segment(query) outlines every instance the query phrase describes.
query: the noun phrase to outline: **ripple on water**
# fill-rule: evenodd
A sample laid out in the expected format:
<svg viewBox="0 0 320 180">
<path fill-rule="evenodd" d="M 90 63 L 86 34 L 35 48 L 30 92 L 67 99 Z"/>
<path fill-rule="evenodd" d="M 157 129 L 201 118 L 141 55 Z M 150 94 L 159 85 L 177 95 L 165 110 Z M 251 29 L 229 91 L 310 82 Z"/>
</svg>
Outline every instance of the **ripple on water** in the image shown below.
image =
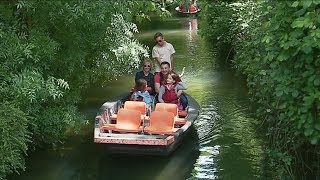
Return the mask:
<svg viewBox="0 0 320 180">
<path fill-rule="evenodd" d="M 216 122 L 221 118 L 217 111 L 217 107 L 214 105 L 206 105 L 202 107 L 197 120 L 194 124 L 197 130 L 198 135 L 200 144 L 200 154 L 195 164 L 194 165 L 194 169 L 189 180 L 194 179 L 218 179 L 217 173 L 218 173 L 217 161 L 217 157 L 220 152 L 220 146 L 216 145 L 212 146 L 212 141 L 220 137 L 219 133 L 221 128 L 217 127 L 220 125 Z"/>
<path fill-rule="evenodd" d="M 202 107 L 201 112 L 198 117 L 197 121 L 194 124 L 197 130 L 198 135 L 200 144 L 200 146 L 203 145 L 203 146 L 210 143 L 211 142 L 215 139 L 216 139 L 220 136 L 219 133 L 221 129 L 219 124 L 217 123 L 216 122 L 221 118 L 220 115 L 218 115 L 217 111 L 216 106 L 212 105 L 209 105 Z"/>
<path fill-rule="evenodd" d="M 260 141 L 254 137 L 254 128 L 252 125 L 252 119 L 248 114 L 248 109 L 245 102 L 230 93 L 232 95 L 227 97 L 223 96 L 217 100 L 213 99 L 209 105 L 202 105 L 201 111 L 196 122 L 194 124 L 197 130 L 200 145 L 199 150 L 201 154 L 194 165 L 194 169 L 191 175 L 193 179 L 232 179 L 239 177 L 246 179 L 259 179 L 261 175 L 262 150 Z"/>
<path fill-rule="evenodd" d="M 217 145 L 212 147 L 206 146 L 204 146 L 200 148 L 200 155 L 195 164 L 195 167 L 191 175 L 193 176 L 187 179 L 190 179 L 188 180 L 195 179 L 218 179 L 217 173 L 218 173 L 216 158 L 219 155 L 220 151 L 220 147 L 221 146 Z"/>
</svg>

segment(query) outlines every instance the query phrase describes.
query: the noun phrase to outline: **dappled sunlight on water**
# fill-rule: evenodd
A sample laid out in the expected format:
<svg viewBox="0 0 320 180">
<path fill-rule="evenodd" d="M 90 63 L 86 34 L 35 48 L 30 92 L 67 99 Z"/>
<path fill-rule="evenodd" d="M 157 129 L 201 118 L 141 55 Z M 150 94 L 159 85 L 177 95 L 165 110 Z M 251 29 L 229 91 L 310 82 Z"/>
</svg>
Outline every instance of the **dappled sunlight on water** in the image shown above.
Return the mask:
<svg viewBox="0 0 320 180">
<path fill-rule="evenodd" d="M 196 162 L 194 169 L 192 173 L 192 177 L 188 179 L 195 179 L 193 178 L 202 179 L 218 179 L 218 177 L 216 174 L 218 171 L 217 167 L 218 168 L 216 160 L 217 160 L 217 155 L 219 154 L 219 150 L 220 146 L 218 145 L 216 146 L 210 147 L 212 146 L 206 147 L 207 146 L 200 148 L 200 154 Z"/>
<path fill-rule="evenodd" d="M 263 155 L 262 140 L 257 138 L 248 107 L 249 107 L 249 101 L 247 97 L 245 83 L 240 77 L 235 76 L 235 74 L 225 62 L 216 60 L 216 52 L 202 39 L 198 35 L 196 38 L 186 38 L 187 49 L 181 49 L 187 51 L 176 58 L 179 59 L 180 66 L 186 66 L 187 72 L 183 80 L 188 83 L 188 88 L 187 92 L 197 100 L 201 107 L 201 112 L 195 124 L 199 139 L 199 148 L 200 154 L 194 165 L 194 170 L 192 171 L 190 179 L 258 179 L 262 178 Z M 185 35 L 190 37 L 190 33 Z"/>
</svg>

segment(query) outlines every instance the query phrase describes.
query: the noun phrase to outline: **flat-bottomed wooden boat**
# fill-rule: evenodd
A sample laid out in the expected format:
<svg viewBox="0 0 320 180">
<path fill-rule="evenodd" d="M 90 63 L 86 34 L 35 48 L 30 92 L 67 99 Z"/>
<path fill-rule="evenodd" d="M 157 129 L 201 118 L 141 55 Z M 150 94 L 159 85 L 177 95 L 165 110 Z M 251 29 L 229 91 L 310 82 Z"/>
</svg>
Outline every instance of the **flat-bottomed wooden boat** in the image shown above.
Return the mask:
<svg viewBox="0 0 320 180">
<path fill-rule="evenodd" d="M 100 110 L 95 119 L 94 136 L 94 142 L 97 143 L 105 144 L 108 151 L 112 153 L 146 154 L 155 155 L 168 155 L 174 151 L 181 143 L 183 139 L 198 116 L 199 112 L 199 105 L 191 96 L 187 95 L 189 104 L 185 111 L 179 111 L 175 104 L 161 103 L 157 103 L 153 109 L 148 112 L 143 101 L 130 101 L 130 95 L 129 93 L 114 101 L 106 102 L 101 106 Z"/>
</svg>

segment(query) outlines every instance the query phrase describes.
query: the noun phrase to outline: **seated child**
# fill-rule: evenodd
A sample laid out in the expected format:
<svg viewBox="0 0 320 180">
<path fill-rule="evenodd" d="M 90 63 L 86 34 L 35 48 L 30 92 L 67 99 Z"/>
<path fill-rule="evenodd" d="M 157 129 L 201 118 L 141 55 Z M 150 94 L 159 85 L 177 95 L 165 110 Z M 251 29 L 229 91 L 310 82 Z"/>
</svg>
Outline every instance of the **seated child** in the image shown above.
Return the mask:
<svg viewBox="0 0 320 180">
<path fill-rule="evenodd" d="M 144 79 L 140 79 L 136 81 L 136 86 L 135 84 L 134 92 L 132 94 L 131 99 L 135 101 L 139 100 L 139 98 L 143 98 L 141 99 L 146 103 L 147 109 L 151 109 L 149 108 L 152 107 L 154 99 L 155 98 L 151 96 L 147 90 L 147 81 Z"/>
<path fill-rule="evenodd" d="M 185 84 L 186 83 L 181 82 L 180 76 L 174 73 L 168 74 L 165 85 L 161 85 L 159 92 L 158 97 L 159 102 L 161 102 L 177 104 L 179 110 L 183 110 L 183 108 L 180 102 L 179 103 L 179 98 L 183 91 L 181 90 L 186 90 L 187 88 Z"/>
</svg>

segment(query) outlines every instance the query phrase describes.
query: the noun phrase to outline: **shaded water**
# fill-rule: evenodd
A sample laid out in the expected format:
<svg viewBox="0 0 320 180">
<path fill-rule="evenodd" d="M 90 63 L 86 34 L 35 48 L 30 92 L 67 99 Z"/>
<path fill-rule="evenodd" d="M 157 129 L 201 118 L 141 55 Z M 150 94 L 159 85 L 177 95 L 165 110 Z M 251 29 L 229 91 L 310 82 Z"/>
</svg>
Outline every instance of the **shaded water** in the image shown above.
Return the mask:
<svg viewBox="0 0 320 180">
<path fill-rule="evenodd" d="M 187 92 L 197 100 L 201 107 L 200 114 L 184 143 L 169 157 L 114 155 L 106 154 L 102 145 L 93 143 L 93 129 L 91 125 L 78 136 L 74 137 L 71 142 L 56 150 L 39 150 L 29 155 L 26 172 L 11 179 L 49 180 L 62 179 L 137 179 L 141 180 L 194 179 L 262 179 L 263 155 L 262 140 L 255 136 L 254 129 L 248 108 L 248 100 L 245 83 L 241 78 L 237 76 L 223 60 L 217 60 L 215 52 L 206 41 L 199 36 L 197 32 L 198 24 L 197 19 L 185 18 L 175 18 L 168 22 L 154 21 L 150 23 L 146 23 L 141 26 L 144 30 L 137 36 L 141 42 L 152 48 L 153 44 L 152 38 L 155 32 L 160 31 L 165 35 L 166 40 L 172 43 L 176 49 L 175 62 L 175 68 L 177 72 L 181 71 L 182 67 L 186 67 L 186 72 L 183 79 L 188 85 Z M 134 84 L 132 76 L 124 76 L 113 82 L 107 87 L 95 87 L 88 93 L 83 111 L 92 122 L 99 107 L 104 101 L 122 94 Z"/>
</svg>

